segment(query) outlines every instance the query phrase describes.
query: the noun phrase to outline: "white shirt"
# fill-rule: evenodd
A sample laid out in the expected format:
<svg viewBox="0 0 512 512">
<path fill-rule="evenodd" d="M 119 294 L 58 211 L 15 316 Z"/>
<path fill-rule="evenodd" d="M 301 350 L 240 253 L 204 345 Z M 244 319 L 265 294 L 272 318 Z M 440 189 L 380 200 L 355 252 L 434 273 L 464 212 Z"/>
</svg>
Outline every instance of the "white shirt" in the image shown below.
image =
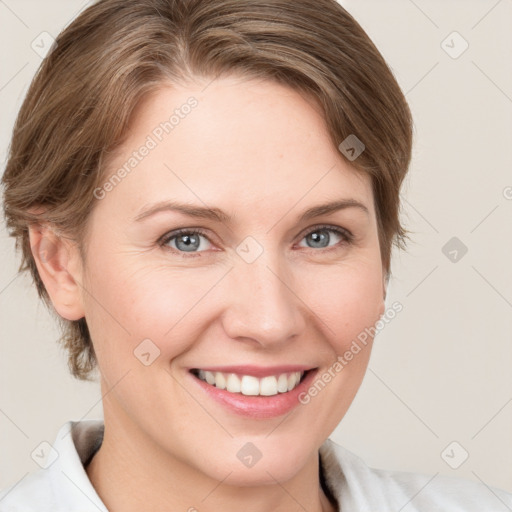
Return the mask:
<svg viewBox="0 0 512 512">
<path fill-rule="evenodd" d="M 320 466 L 327 486 L 337 501 L 342 512 L 512 512 L 512 494 L 483 484 L 453 476 L 427 475 L 416 473 L 375 469 L 367 466 L 361 458 L 327 438 L 320 448 Z M 48 450 L 45 467 L 25 476 L 18 482 L 0 492 L 0 512 L 108 512 L 88 478 L 84 466 L 92 457 L 101 444 L 103 437 L 104 425 L 102 420 L 83 420 L 78 422 L 70 421 L 64 424 L 59 431 L 52 451 Z"/>
</svg>

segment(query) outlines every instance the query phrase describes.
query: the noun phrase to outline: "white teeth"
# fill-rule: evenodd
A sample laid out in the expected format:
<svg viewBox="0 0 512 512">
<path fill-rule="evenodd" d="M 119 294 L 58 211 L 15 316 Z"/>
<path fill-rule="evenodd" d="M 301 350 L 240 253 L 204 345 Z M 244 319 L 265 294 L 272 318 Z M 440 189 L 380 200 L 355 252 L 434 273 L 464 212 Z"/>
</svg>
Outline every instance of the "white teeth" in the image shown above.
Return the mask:
<svg viewBox="0 0 512 512">
<path fill-rule="evenodd" d="M 288 388 L 289 390 L 294 388 L 297 382 L 296 375 L 297 374 L 293 373 L 288 376 Z"/>
<path fill-rule="evenodd" d="M 214 381 L 215 386 L 219 388 L 220 389 L 225 389 L 226 387 L 226 380 L 224 374 L 220 372 L 216 372 L 215 375 L 215 383 Z M 204 372 L 207 373 L 209 372 Z"/>
<path fill-rule="evenodd" d="M 288 379 L 286 374 L 281 374 L 278 379 L 277 382 L 277 391 L 281 393 L 289 391 L 288 390 Z"/>
<path fill-rule="evenodd" d="M 226 389 L 230 392 L 235 393 L 239 393 L 241 390 L 241 383 L 239 378 L 234 374 L 229 374 L 227 381 Z"/>
<path fill-rule="evenodd" d="M 245 395 L 259 395 L 259 379 L 255 377 L 251 376 L 244 375 L 241 380 L 241 393 Z"/>
<path fill-rule="evenodd" d="M 259 394 L 266 396 L 272 396 L 278 394 L 277 381 L 274 376 L 268 376 L 261 379 L 260 384 L 260 390 Z"/>
<path fill-rule="evenodd" d="M 229 392 L 234 393 L 239 393 L 249 396 L 272 396 L 279 393 L 283 393 L 293 390 L 299 383 L 305 372 L 299 372 L 285 373 L 274 376 L 267 376 L 260 379 L 256 377 L 248 375 L 239 376 L 233 373 L 225 374 L 221 372 L 214 372 L 203 370 L 198 370 L 198 377 L 209 384 L 215 386 L 220 389 L 225 389 Z"/>
<path fill-rule="evenodd" d="M 215 382 L 215 376 L 210 372 L 206 372 L 205 378 L 207 383 L 213 385 Z"/>
</svg>

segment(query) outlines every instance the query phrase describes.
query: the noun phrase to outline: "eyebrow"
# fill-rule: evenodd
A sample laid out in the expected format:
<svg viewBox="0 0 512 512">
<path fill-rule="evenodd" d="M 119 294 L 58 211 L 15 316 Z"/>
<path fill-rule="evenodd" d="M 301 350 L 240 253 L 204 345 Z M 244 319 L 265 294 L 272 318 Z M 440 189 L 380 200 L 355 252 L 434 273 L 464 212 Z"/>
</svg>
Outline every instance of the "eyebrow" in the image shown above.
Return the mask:
<svg viewBox="0 0 512 512">
<path fill-rule="evenodd" d="M 232 219 L 227 213 L 220 209 L 215 207 L 204 207 L 173 201 L 162 201 L 145 208 L 135 217 L 134 221 L 139 222 L 157 213 L 164 211 L 175 211 L 191 217 L 214 221 L 222 223 L 230 223 Z M 357 208 L 369 215 L 369 210 L 364 204 L 354 199 L 340 199 L 331 202 L 311 207 L 303 212 L 298 219 L 300 222 L 331 213 L 349 208 Z"/>
</svg>

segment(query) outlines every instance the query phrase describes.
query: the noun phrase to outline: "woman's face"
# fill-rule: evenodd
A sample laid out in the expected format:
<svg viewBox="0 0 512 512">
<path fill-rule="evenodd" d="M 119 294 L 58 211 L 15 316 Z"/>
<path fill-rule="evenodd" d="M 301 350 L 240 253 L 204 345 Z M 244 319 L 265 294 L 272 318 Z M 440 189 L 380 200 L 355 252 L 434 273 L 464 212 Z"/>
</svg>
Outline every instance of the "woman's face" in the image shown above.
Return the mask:
<svg viewBox="0 0 512 512">
<path fill-rule="evenodd" d="M 81 299 L 102 375 L 105 418 L 120 435 L 135 439 L 130 450 L 144 449 L 146 459 L 170 456 L 210 476 L 243 485 L 287 480 L 316 457 L 318 448 L 343 418 L 361 383 L 369 359 L 371 341 L 348 362 L 343 356 L 360 333 L 375 323 L 384 311 L 384 282 L 370 179 L 354 170 L 331 143 L 320 112 L 293 90 L 270 82 L 224 78 L 205 85 L 161 89 L 138 108 L 127 140 L 111 158 L 106 180 L 116 172 L 116 178 L 94 193 L 99 199 L 90 219 L 87 254 Z M 222 367 L 231 390 L 222 390 L 220 373 L 216 386 L 200 380 L 190 369 L 217 370 Z M 288 393 L 283 390 L 294 386 L 293 377 L 278 377 L 294 370 L 307 371 L 304 382 Z M 354 205 L 321 211 L 320 205 L 349 200 Z M 185 205 L 190 213 L 162 206 L 166 204 Z M 314 392 L 307 391 L 330 372 Z M 149 215 L 155 205 L 163 207 Z"/>
</svg>

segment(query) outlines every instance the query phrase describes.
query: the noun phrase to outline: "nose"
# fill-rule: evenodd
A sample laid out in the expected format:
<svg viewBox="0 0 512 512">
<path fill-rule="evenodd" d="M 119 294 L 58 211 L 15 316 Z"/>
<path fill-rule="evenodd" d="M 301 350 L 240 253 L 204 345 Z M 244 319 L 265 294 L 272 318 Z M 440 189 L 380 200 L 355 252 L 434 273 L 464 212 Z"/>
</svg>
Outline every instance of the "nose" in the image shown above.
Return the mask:
<svg viewBox="0 0 512 512">
<path fill-rule="evenodd" d="M 305 303 L 305 297 L 299 297 L 304 293 L 296 289 L 298 285 L 294 280 L 289 264 L 265 251 L 257 260 L 251 263 L 239 260 L 230 274 L 230 280 L 226 284 L 229 295 L 226 308 L 223 315 L 223 324 L 226 334 L 233 339 L 241 340 L 245 339 L 269 348 L 273 346 L 285 344 L 304 331 L 308 309 Z"/>
</svg>

